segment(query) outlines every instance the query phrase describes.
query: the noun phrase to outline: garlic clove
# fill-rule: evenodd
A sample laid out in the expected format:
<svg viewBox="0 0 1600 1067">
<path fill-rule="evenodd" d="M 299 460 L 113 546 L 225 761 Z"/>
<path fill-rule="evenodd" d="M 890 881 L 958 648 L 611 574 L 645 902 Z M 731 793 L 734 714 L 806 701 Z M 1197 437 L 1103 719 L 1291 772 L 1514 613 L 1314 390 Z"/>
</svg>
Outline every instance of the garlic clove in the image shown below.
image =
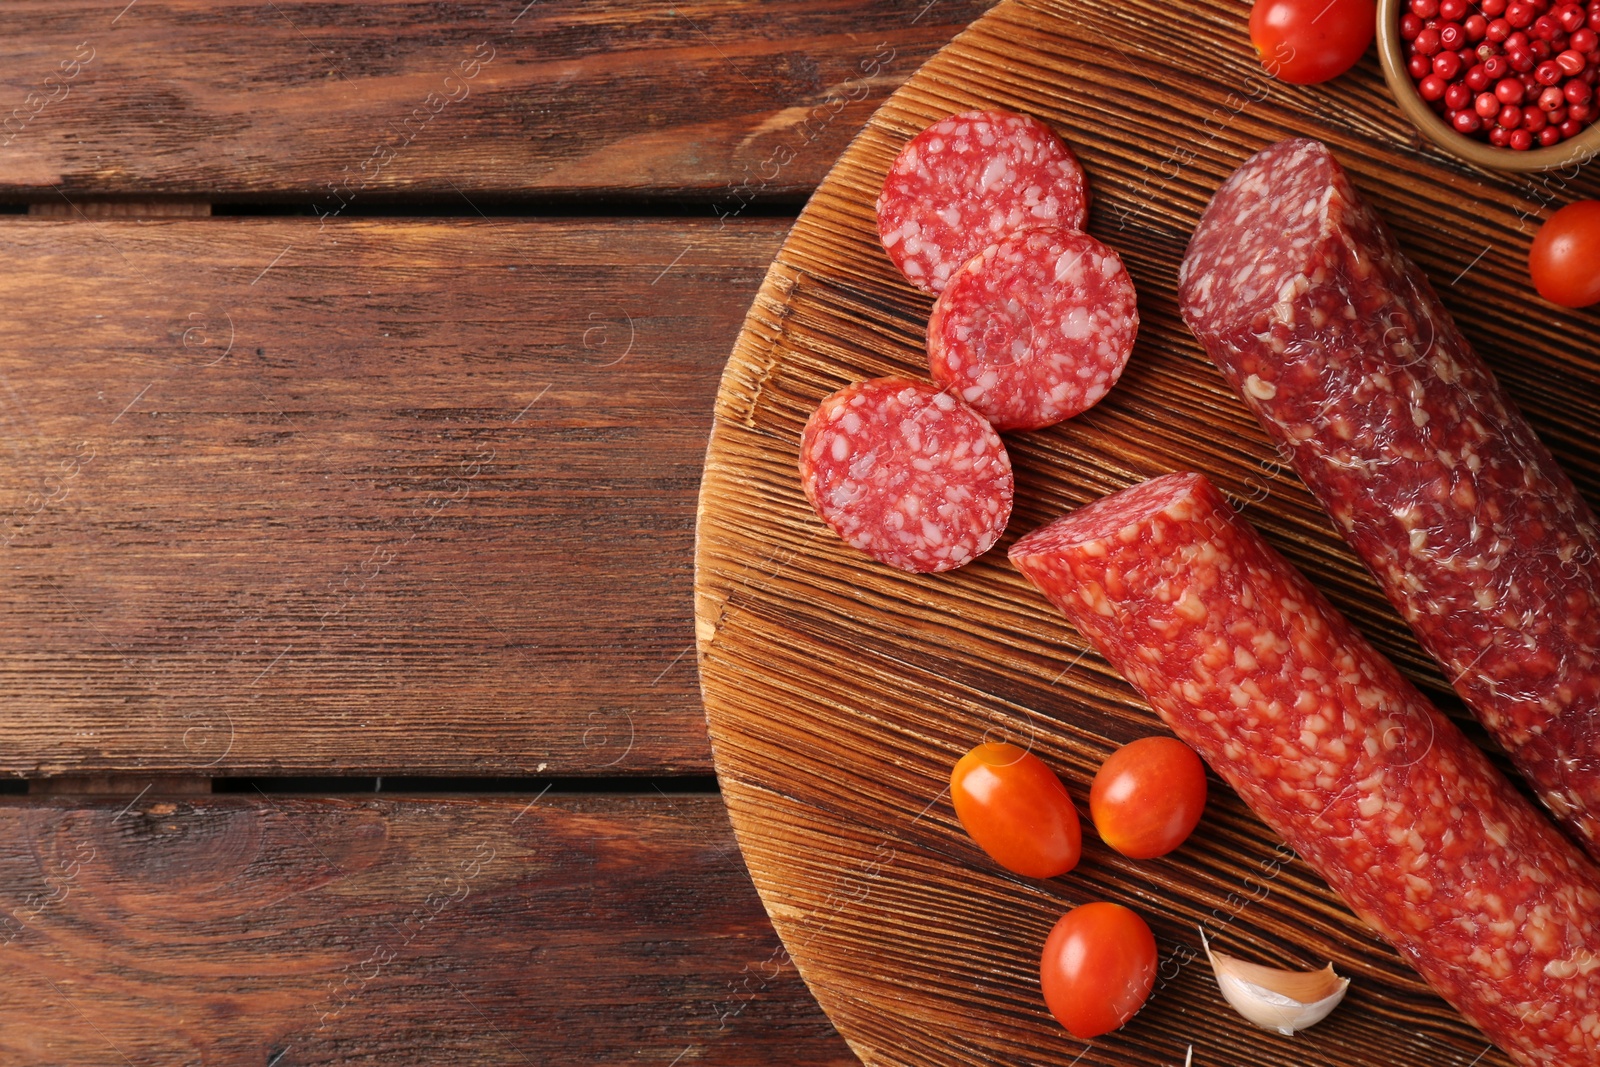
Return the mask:
<svg viewBox="0 0 1600 1067">
<path fill-rule="evenodd" d="M 1212 966 L 1221 992 L 1229 1004 L 1249 1021 L 1288 1036 L 1322 1021 L 1342 1001 L 1350 981 L 1336 975 L 1331 964 L 1317 971 L 1294 971 L 1272 968 L 1242 960 L 1211 950 L 1202 928 L 1201 933 L 1202 946 Z"/>
</svg>

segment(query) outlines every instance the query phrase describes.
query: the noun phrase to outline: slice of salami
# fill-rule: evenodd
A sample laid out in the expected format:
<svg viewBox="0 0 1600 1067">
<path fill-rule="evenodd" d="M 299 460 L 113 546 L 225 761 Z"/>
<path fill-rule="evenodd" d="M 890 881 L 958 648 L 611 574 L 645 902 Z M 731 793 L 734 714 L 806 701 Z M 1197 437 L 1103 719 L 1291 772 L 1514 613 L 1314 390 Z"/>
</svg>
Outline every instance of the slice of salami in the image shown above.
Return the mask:
<svg viewBox="0 0 1600 1067">
<path fill-rule="evenodd" d="M 1183 316 L 1207 352 L 1270 433 L 1476 716 L 1503 747 L 1546 805 L 1600 859 L 1600 532 L 1590 508 L 1452 322 L 1431 286 L 1356 192 L 1325 145 L 1293 139 L 1270 147 L 1247 162 L 1218 192 L 1192 239 L 1179 279 Z"/>
<path fill-rule="evenodd" d="M 824 399 L 806 425 L 801 441 L 799 467 L 803 489 L 816 512 L 848 543 L 883 563 L 912 572 L 939 572 L 959 567 L 987 551 L 1003 533 L 1013 505 L 1013 478 L 1009 458 L 1000 437 L 982 417 L 963 402 L 929 384 L 908 378 L 885 377 L 854 384 Z"/>
<path fill-rule="evenodd" d="M 1241 797 L 1445 998 L 1521 1065 L 1589 1067 L 1600 1061 L 1600 872 L 1493 768 L 1481 751 L 1439 712 L 1197 474 L 1174 474 L 1153 480 L 1089 505 L 1020 540 L 1009 552 L 1014 563 Z"/>
<path fill-rule="evenodd" d="M 928 327 L 927 348 L 932 377 L 974 406 L 998 431 L 1027 430 L 1048 426 L 1082 412 L 1100 400 L 1120 377 L 1133 347 L 1139 325 L 1135 289 L 1115 251 L 1084 233 L 1059 229 L 1039 229 L 1015 235 L 986 248 L 962 267 L 935 302 Z"/>
<path fill-rule="evenodd" d="M 890 169 L 877 204 L 879 236 L 888 255 L 911 283 L 933 294 L 942 291 L 949 277 L 987 245 L 1025 229 L 1049 225 L 1081 230 L 1087 213 L 1088 193 L 1084 174 L 1074 154 L 1050 128 L 1034 117 L 1001 111 L 973 111 L 948 117 L 928 127 L 909 142 Z"/>
</svg>

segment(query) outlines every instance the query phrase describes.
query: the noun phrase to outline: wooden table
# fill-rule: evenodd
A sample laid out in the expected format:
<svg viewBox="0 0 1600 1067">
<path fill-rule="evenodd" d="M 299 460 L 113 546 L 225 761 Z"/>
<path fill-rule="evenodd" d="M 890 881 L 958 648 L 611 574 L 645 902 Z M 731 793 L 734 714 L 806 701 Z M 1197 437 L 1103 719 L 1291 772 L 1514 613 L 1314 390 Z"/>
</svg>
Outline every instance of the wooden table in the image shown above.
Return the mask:
<svg viewBox="0 0 1600 1067">
<path fill-rule="evenodd" d="M 0 1064 L 854 1063 L 792 970 L 751 886 L 716 790 L 692 657 L 691 552 L 695 501 L 717 379 L 750 299 L 804 197 L 879 101 L 987 5 L 981 0 L 656 3 L 638 0 L 332 3 L 307 0 L 25 0 L 0 6 L 0 219 L 1 414 L 8 465 L 0 486 L 0 775 Z"/>
</svg>

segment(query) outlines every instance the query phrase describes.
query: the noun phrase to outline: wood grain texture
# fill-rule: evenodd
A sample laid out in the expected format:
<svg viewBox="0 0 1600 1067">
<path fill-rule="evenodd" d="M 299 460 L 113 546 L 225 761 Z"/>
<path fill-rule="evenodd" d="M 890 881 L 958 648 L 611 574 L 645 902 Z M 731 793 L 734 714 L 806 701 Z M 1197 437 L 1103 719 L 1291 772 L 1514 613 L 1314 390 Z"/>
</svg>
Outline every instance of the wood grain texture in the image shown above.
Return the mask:
<svg viewBox="0 0 1600 1067">
<path fill-rule="evenodd" d="M 32 0 L 0 7 L 0 196 L 178 195 L 210 200 L 289 200 L 335 214 L 396 193 L 440 197 L 599 193 L 712 198 L 720 214 L 738 214 L 753 197 L 806 193 L 874 107 L 920 63 L 988 5 L 988 0 L 883 0 L 652 2 L 648 0 L 477 0 L 465 3 L 407 0 L 355 4 L 325 0 L 138 0 L 133 4 Z"/>
<path fill-rule="evenodd" d="M 1179 322 L 1175 273 L 1189 235 L 1214 190 L 1251 152 L 1299 133 L 1325 139 L 1440 288 L 1446 303 L 1592 501 L 1600 498 L 1600 453 L 1591 430 L 1600 414 L 1600 366 L 1592 352 L 1600 312 L 1560 312 L 1532 303 L 1523 260 L 1545 205 L 1600 190 L 1592 172 L 1518 179 L 1467 170 L 1422 144 L 1387 101 L 1373 57 L 1328 87 L 1298 88 L 1264 81 L 1247 42 L 1243 0 L 1203 0 L 1174 35 L 1170 7 L 1150 0 L 1013 0 L 997 7 L 911 78 L 869 122 L 803 212 L 758 295 L 723 379 L 701 500 L 697 555 L 697 618 L 702 681 L 718 767 L 739 840 L 778 930 L 833 1021 L 868 1064 L 1180 1065 L 1191 1042 L 1196 1064 L 1329 1067 L 1508 1064 L 1414 975 L 1214 778 L 1208 817 L 1191 843 L 1166 860 L 1132 863 L 1093 843 L 1072 875 L 1044 883 L 1001 873 L 961 834 L 945 793 L 951 764 L 976 742 L 1010 737 L 1042 754 L 1083 803 L 1093 771 L 1116 744 L 1163 729 L 1153 713 L 1004 560 L 1016 536 L 1107 492 L 1173 469 L 1202 470 L 1385 651 L 1456 713 L 1436 672 L 1300 484 Z M 888 373 L 926 374 L 922 335 L 931 302 L 902 281 L 877 245 L 871 203 L 894 156 L 912 135 L 943 114 L 981 106 L 1012 107 L 1047 119 L 1079 150 L 1096 199 L 1088 228 L 1120 251 L 1140 291 L 1141 337 L 1121 385 L 1093 411 L 1050 430 L 1008 438 L 1018 486 L 1010 534 L 985 558 L 946 576 L 911 576 L 866 561 L 829 532 L 807 508 L 794 470 L 799 431 L 820 398 L 851 381 Z M 1126 902 L 1151 920 L 1164 958 L 1156 996 L 1128 1028 L 1087 1045 L 1049 1020 L 1038 991 L 1037 956 L 1049 926 L 1069 905 L 1098 898 Z M 1198 954 L 1198 925 L 1228 952 L 1299 968 L 1332 961 L 1355 980 L 1345 1008 L 1293 1041 L 1251 1029 L 1222 1003 Z"/>
<path fill-rule="evenodd" d="M 0 352 L 0 425 L 9 468 L 0 485 L 0 545 L 7 571 L 0 597 L 0 772 L 23 775 L 122 772 L 566 775 L 705 772 L 711 761 L 695 680 L 691 610 L 692 517 L 719 370 L 745 307 L 786 228 L 780 220 L 738 220 L 724 227 L 668 221 L 387 220 L 207 219 L 52 221 L 15 218 L 0 225 L 7 261 L 0 278 L 8 341 Z"/>
<path fill-rule="evenodd" d="M 304 800 L 281 797 L 158 797 L 137 800 L 0 802 L 0 837 L 17 844 L 0 853 L 0 1062 L 38 1067 L 148 1064 L 299 1067 L 315 1064 L 847 1064 L 854 1061 L 788 964 L 738 857 L 720 800 L 698 796 Z"/>
</svg>

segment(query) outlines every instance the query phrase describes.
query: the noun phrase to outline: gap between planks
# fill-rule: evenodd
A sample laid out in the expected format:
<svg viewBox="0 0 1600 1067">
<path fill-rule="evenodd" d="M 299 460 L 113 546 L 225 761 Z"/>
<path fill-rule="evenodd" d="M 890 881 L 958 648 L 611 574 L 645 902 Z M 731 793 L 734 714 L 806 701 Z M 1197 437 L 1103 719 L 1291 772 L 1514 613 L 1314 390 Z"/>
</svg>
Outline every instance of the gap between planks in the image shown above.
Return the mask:
<svg viewBox="0 0 1600 1067">
<path fill-rule="evenodd" d="M 58 218 L 107 218 L 210 217 L 213 213 L 211 203 L 178 202 L 70 201 L 64 198 L 58 201 L 35 202 L 28 205 L 27 215 L 31 217 Z"/>
</svg>

